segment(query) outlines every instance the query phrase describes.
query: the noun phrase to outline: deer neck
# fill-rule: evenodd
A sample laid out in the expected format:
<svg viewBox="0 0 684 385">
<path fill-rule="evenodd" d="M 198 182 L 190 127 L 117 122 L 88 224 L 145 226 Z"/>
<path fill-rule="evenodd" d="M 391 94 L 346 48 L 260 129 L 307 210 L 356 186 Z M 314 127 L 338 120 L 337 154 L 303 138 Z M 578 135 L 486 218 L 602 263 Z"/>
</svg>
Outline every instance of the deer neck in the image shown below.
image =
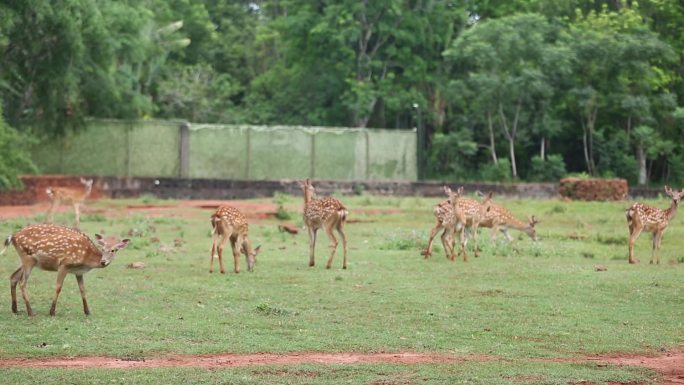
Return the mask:
<svg viewBox="0 0 684 385">
<path fill-rule="evenodd" d="M 678 210 L 679 204 L 679 202 L 673 199 L 671 204 L 670 207 L 665 210 L 666 217 L 668 218 L 668 221 L 672 219 L 676 214 Z"/>
<path fill-rule="evenodd" d="M 83 197 L 85 198 L 89 196 L 92 190 L 92 184 L 88 185 L 86 185 L 84 195 Z"/>
</svg>

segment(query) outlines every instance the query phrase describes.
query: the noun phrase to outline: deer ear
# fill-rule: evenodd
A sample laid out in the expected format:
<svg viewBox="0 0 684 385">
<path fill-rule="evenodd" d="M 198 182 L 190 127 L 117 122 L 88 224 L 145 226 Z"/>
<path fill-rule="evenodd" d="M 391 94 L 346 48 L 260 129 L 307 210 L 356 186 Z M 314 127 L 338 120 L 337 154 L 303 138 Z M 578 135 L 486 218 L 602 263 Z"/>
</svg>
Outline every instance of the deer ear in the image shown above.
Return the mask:
<svg viewBox="0 0 684 385">
<path fill-rule="evenodd" d="M 129 242 L 130 244 L 130 239 L 124 239 L 122 240 L 113 247 L 117 250 L 123 249 L 128 246 Z"/>
<path fill-rule="evenodd" d="M 664 188 L 665 191 L 667 195 L 672 195 L 672 190 L 669 186 L 665 185 Z"/>
<path fill-rule="evenodd" d="M 261 245 L 258 245 L 257 247 L 253 249 L 253 252 L 255 255 L 259 253 L 260 251 Z"/>
<path fill-rule="evenodd" d="M 460 195 L 462 195 L 464 191 L 464 187 L 462 186 L 458 188 L 457 193 Z"/>
<path fill-rule="evenodd" d="M 451 188 L 447 186 L 443 186 L 443 188 L 444 192 L 448 195 L 451 195 Z"/>
</svg>

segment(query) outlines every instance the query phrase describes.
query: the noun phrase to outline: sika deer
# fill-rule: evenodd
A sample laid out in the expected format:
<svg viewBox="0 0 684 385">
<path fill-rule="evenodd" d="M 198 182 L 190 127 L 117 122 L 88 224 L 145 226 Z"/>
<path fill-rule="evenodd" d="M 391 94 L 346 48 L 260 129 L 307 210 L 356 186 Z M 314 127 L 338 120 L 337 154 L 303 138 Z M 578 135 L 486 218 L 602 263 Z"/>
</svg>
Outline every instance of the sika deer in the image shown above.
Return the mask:
<svg viewBox="0 0 684 385">
<path fill-rule="evenodd" d="M 326 269 L 330 269 L 337 248 L 338 242 L 333 233 L 333 229 L 337 231 L 342 238 L 343 248 L 343 269 L 347 269 L 347 240 L 344 231 L 344 224 L 349 213 L 343 204 L 337 199 L 332 197 L 314 198 L 315 189 L 308 178 L 303 182 L 298 182 L 304 193 L 304 199 L 303 218 L 309 234 L 309 266 L 313 267 L 315 264 L 315 256 L 314 256 L 317 232 L 321 227 L 325 230 L 331 242 L 331 246 L 332 250 L 326 265 Z"/>
<path fill-rule="evenodd" d="M 665 185 L 665 193 L 672 198 L 671 206 L 666 209 L 661 209 L 640 203 L 635 203 L 626 210 L 626 216 L 629 228 L 629 241 L 628 245 L 629 251 L 629 263 L 632 264 L 639 262 L 634 257 L 634 243 L 644 229 L 653 233 L 651 264 L 656 260 L 657 265 L 660 263 L 660 247 L 663 234 L 672 219 L 673 219 L 677 212 L 681 198 L 684 196 L 684 189 L 676 192 L 669 187 Z"/>
<path fill-rule="evenodd" d="M 256 257 L 260 250 L 260 245 L 253 250 L 248 235 L 248 224 L 246 218 L 240 211 L 233 207 L 229 206 L 221 206 L 217 210 L 211 217 L 213 243 L 212 244 L 209 273 L 213 273 L 214 255 L 215 249 L 217 253 L 220 267 L 220 273 L 225 273 L 225 269 L 223 259 L 223 250 L 226 240 L 229 239 L 231 243 L 234 259 L 234 270 L 236 274 L 240 272 L 239 262 L 240 258 L 240 253 L 244 253 L 246 257 L 248 266 L 248 271 L 252 271 L 256 261 Z"/>
<path fill-rule="evenodd" d="M 467 255 L 465 249 L 467 241 L 464 234 L 465 228 L 469 223 L 473 229 L 473 234 L 477 234 L 477 228 L 485 212 L 489 209 L 492 193 L 490 192 L 487 197 L 480 202 L 475 200 L 462 197 L 463 191 L 463 186 L 454 193 L 449 187 L 444 186 L 445 193 L 449 195 L 449 199 L 435 206 L 433 210 L 437 220 L 435 227 L 431 231 L 427 249 L 421 253 L 426 258 L 432 255 L 432 243 L 435 236 L 442 228 L 444 230 L 441 237 L 442 242 L 447 258 L 455 260 L 453 235 L 455 231 L 459 231 L 459 237 L 461 248 L 460 252 L 463 256 L 465 261 L 467 261 Z M 474 236 L 475 250 L 475 257 L 479 256 L 476 236 Z"/>
<path fill-rule="evenodd" d="M 106 241 L 101 235 L 96 234 L 98 245 L 94 243 L 83 233 L 75 229 L 52 224 L 30 225 L 7 237 L 1 255 L 11 243 L 17 251 L 22 265 L 10 276 L 11 286 L 12 312 L 17 314 L 16 285 L 20 285 L 21 293 L 25 303 L 28 315 L 33 316 L 34 314 L 30 305 L 27 290 L 27 283 L 32 270 L 36 266 L 41 269 L 58 273 L 55 293 L 49 315 L 54 316 L 58 297 L 67 273 L 75 274 L 81 294 L 85 316 L 91 314 L 86 300 L 83 275 L 92 269 L 107 267 L 112 261 L 116 253 L 128 245 L 129 239 Z"/>
<path fill-rule="evenodd" d="M 491 236 L 493 242 L 496 238 L 497 232 L 501 231 L 509 242 L 513 240 L 512 236 L 508 233 L 508 229 L 511 228 L 526 233 L 534 242 L 538 241 L 535 226 L 539 222 L 534 215 L 529 217 L 527 223 L 519 220 L 512 215 L 511 212 L 504 207 L 500 205 L 492 203 L 489 211 L 486 212 L 479 224 L 480 227 L 492 228 Z M 478 195 L 482 196 L 484 195 L 478 191 Z"/>
<path fill-rule="evenodd" d="M 80 224 L 80 207 L 92 191 L 93 179 L 88 179 L 80 178 L 80 182 L 86 187 L 83 190 L 69 187 L 47 187 L 46 192 L 51 201 L 51 205 L 48 211 L 46 221 L 51 222 L 53 221 L 54 213 L 60 204 L 64 203 L 73 205 L 75 213 L 75 225 L 77 228 Z"/>
</svg>

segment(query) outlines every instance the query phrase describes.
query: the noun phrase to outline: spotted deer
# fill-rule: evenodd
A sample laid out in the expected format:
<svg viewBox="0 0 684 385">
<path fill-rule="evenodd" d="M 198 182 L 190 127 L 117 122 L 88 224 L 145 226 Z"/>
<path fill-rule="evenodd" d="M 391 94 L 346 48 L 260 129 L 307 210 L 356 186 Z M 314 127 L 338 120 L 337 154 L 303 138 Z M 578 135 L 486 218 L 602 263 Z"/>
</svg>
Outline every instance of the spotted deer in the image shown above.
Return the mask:
<svg viewBox="0 0 684 385">
<path fill-rule="evenodd" d="M 75 225 L 77 228 L 80 224 L 80 207 L 92 191 L 93 179 L 88 179 L 80 178 L 80 182 L 84 185 L 84 189 L 68 187 L 47 187 L 46 192 L 51 202 L 51 205 L 48 211 L 46 220 L 49 222 L 53 222 L 54 214 L 58 206 L 63 203 L 73 205 L 75 213 Z"/>
<path fill-rule="evenodd" d="M 213 273 L 214 258 L 215 250 L 218 255 L 220 269 L 220 273 L 225 273 L 223 257 L 223 250 L 226 240 L 230 240 L 231 245 L 234 258 L 234 273 L 240 273 L 240 254 L 243 253 L 247 261 L 248 271 L 252 272 L 256 261 L 256 257 L 260 250 L 260 245 L 253 249 L 248 234 L 248 224 L 245 216 L 236 208 L 229 206 L 220 206 L 211 217 L 212 233 L 212 243 L 209 272 Z"/>
<path fill-rule="evenodd" d="M 463 192 L 463 187 L 461 187 L 455 192 L 448 187 L 444 185 L 444 191 L 450 198 L 433 207 L 433 212 L 436 218 L 437 222 L 431 231 L 427 249 L 421 253 L 426 258 L 432 255 L 432 243 L 434 238 L 439 231 L 443 230 L 441 238 L 442 242 L 447 258 L 454 260 L 454 232 L 458 231 L 461 249 L 459 254 L 463 255 L 464 261 L 467 262 L 465 230 L 466 226 L 471 226 L 475 235 L 481 219 L 488 209 L 491 204 L 492 193 L 491 192 L 480 202 L 462 196 Z M 477 237 L 474 235 L 475 257 L 479 256 L 479 251 L 477 245 Z"/>
<path fill-rule="evenodd" d="M 629 251 L 629 263 L 632 264 L 639 262 L 634 257 L 634 243 L 644 229 L 645 230 L 653 233 L 651 264 L 655 261 L 658 265 L 660 262 L 660 248 L 662 237 L 670 222 L 673 219 L 677 212 L 681 198 L 684 196 L 684 189 L 677 191 L 673 191 L 669 186 L 665 186 L 665 192 L 672 200 L 670 207 L 665 209 L 660 209 L 641 203 L 634 203 L 625 211 L 629 229 L 629 241 L 628 245 Z"/>
<path fill-rule="evenodd" d="M 331 243 L 331 252 L 326 265 L 326 269 L 330 269 L 338 246 L 338 242 L 332 230 L 335 230 L 339 233 L 343 244 L 343 269 L 347 269 L 347 240 L 344 231 L 344 224 L 349 213 L 345 206 L 337 199 L 332 197 L 315 198 L 315 189 L 308 177 L 307 179 L 299 184 L 303 191 L 304 197 L 303 219 L 309 234 L 309 266 L 315 266 L 315 248 L 317 231 L 322 228 L 326 231 Z"/>
<path fill-rule="evenodd" d="M 12 312 L 17 314 L 16 287 L 18 283 L 27 309 L 28 316 L 34 316 L 29 300 L 27 289 L 28 280 L 33 268 L 37 267 L 43 270 L 58 272 L 55 292 L 50 310 L 50 316 L 55 315 L 57 301 L 67 273 L 75 274 L 80 291 L 85 315 L 89 315 L 90 311 L 86 300 L 83 275 L 92 269 L 106 267 L 111 263 L 117 252 L 128 245 L 130 239 L 116 240 L 106 240 L 99 234 L 95 235 L 97 244 L 79 230 L 53 224 L 36 224 L 27 226 L 11 235 L 5 240 L 4 247 L 0 254 L 4 253 L 8 246 L 12 243 L 19 256 L 22 265 L 10 276 L 11 286 Z"/>
<path fill-rule="evenodd" d="M 502 206 L 491 202 L 490 210 L 486 212 L 479 224 L 480 227 L 490 228 L 492 229 L 491 234 L 492 241 L 496 240 L 497 232 L 501 231 L 509 242 L 513 240 L 512 236 L 508 233 L 508 229 L 514 229 L 525 233 L 534 241 L 538 241 L 535 227 L 539 222 L 534 215 L 529 217 L 527 222 L 522 221 L 513 216 L 509 210 Z M 478 195 L 482 196 L 484 195 L 478 191 Z"/>
</svg>

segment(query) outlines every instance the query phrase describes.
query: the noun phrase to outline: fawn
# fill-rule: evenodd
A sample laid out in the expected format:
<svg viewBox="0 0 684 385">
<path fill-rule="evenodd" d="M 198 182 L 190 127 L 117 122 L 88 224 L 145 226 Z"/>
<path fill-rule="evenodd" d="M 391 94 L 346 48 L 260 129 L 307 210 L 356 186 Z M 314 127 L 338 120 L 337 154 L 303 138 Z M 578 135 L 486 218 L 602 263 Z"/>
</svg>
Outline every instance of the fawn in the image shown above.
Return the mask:
<svg viewBox="0 0 684 385">
<path fill-rule="evenodd" d="M 453 237 L 454 231 L 458 231 L 461 249 L 459 254 L 463 255 L 464 261 L 467 261 L 467 255 L 465 249 L 467 241 L 465 237 L 465 228 L 469 225 L 472 227 L 475 246 L 475 257 L 479 256 L 477 244 L 477 229 L 481 220 L 491 204 L 491 198 L 493 193 L 491 192 L 480 202 L 475 200 L 462 197 L 464 187 L 460 187 L 455 193 L 448 186 L 444 186 L 444 191 L 450 198 L 434 206 L 433 211 L 437 221 L 430 234 L 427 249 L 421 253 L 426 258 L 432 255 L 432 242 L 437 233 L 442 229 L 444 230 L 441 237 L 442 242 L 447 258 L 454 260 L 454 241 Z"/>
<path fill-rule="evenodd" d="M 26 288 L 31 271 L 36 266 L 43 270 L 58 272 L 55 292 L 50 310 L 50 315 L 55 316 L 56 305 L 63 283 L 67 273 L 75 274 L 80 291 L 85 315 L 89 315 L 90 311 L 86 300 L 83 275 L 92 269 L 107 267 L 112 261 L 116 253 L 128 245 L 130 239 L 116 240 L 106 240 L 100 235 L 96 233 L 97 245 L 87 236 L 78 230 L 53 224 L 37 224 L 28 226 L 11 235 L 5 240 L 4 247 L 0 254 L 4 253 L 8 246 L 12 244 L 16 250 L 21 261 L 21 266 L 10 276 L 11 286 L 12 312 L 17 314 L 16 287 L 19 284 L 29 317 L 34 315 Z"/>
<path fill-rule="evenodd" d="M 234 269 L 235 273 L 240 273 L 240 268 L 239 263 L 240 257 L 240 253 L 244 253 L 247 259 L 248 271 L 252 271 L 256 261 L 256 257 L 260 250 L 260 245 L 253 250 L 248 235 L 248 224 L 246 218 L 240 211 L 233 207 L 229 206 L 220 206 L 215 213 L 211 215 L 212 235 L 213 244 L 212 242 L 209 273 L 213 273 L 214 256 L 215 251 L 217 252 L 220 266 L 220 273 L 225 273 L 225 269 L 223 259 L 223 250 L 226 240 L 229 239 L 231 243 L 234 259 Z"/>
<path fill-rule="evenodd" d="M 309 234 L 309 266 L 313 267 L 315 263 L 314 251 L 316 242 L 316 236 L 318 229 L 323 228 L 326 232 L 331 242 L 331 246 L 332 250 L 325 267 L 330 270 L 337 247 L 338 242 L 333 233 L 333 228 L 341 235 L 343 246 L 343 269 L 347 269 L 347 240 L 344 231 L 344 224 L 349 213 L 343 204 L 337 199 L 332 197 L 314 198 L 315 190 L 308 177 L 304 182 L 298 182 L 304 193 L 304 201 L 303 218 Z"/>
<path fill-rule="evenodd" d="M 92 190 L 93 180 L 89 179 L 80 178 L 80 182 L 86 187 L 83 190 L 69 187 L 49 187 L 45 190 L 51 202 L 51 205 L 48 211 L 46 221 L 51 222 L 53 221 L 54 213 L 61 203 L 72 204 L 75 212 L 75 225 L 77 228 L 80 224 L 80 206 L 90 194 Z"/>
<path fill-rule="evenodd" d="M 665 194 L 672 198 L 671 206 L 666 209 L 661 209 L 640 203 L 633 203 L 626 211 L 626 216 L 629 228 L 629 241 L 628 245 L 629 251 L 629 263 L 632 264 L 639 262 L 634 257 L 634 243 L 644 229 L 653 233 L 651 264 L 655 261 L 658 265 L 660 262 L 660 247 L 663 234 L 672 219 L 673 219 L 677 212 L 681 198 L 684 196 L 684 189 L 678 191 L 674 191 L 668 186 L 664 186 Z"/>
<path fill-rule="evenodd" d="M 509 210 L 502 206 L 497 204 L 491 203 L 490 210 L 488 210 L 480 221 L 479 226 L 490 228 L 492 229 L 491 234 L 492 241 L 496 240 L 497 232 L 501 231 L 509 242 L 513 240 L 512 236 L 508 233 L 508 229 L 511 228 L 526 233 L 534 242 L 538 241 L 535 225 L 539 223 L 539 222 L 534 215 L 530 216 L 527 223 L 519 220 L 513 216 Z M 476 193 L 480 196 L 485 196 L 479 191 Z"/>
</svg>

